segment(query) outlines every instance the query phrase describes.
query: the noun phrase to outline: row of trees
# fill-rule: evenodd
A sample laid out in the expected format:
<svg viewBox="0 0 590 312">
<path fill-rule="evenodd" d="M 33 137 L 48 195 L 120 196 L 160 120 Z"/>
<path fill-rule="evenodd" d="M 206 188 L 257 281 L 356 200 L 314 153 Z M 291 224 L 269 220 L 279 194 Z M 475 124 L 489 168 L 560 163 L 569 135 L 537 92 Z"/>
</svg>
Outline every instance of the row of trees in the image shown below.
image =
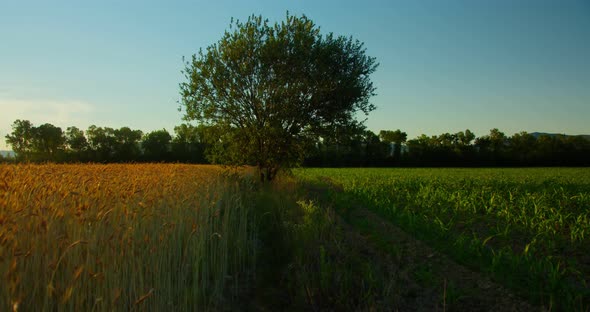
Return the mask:
<svg viewBox="0 0 590 312">
<path fill-rule="evenodd" d="M 476 138 L 469 130 L 455 134 L 447 133 L 430 137 L 423 135 L 407 142 L 408 153 L 405 162 L 414 165 L 461 165 L 468 164 L 488 166 L 496 165 L 517 166 L 555 166 L 566 165 L 570 166 L 590 164 L 590 139 L 583 136 L 575 136 L 540 134 L 535 135 L 525 132 L 517 133 L 511 136 L 507 136 L 497 129 L 492 129 L 489 134 Z"/>
<path fill-rule="evenodd" d="M 399 130 L 393 131 L 382 131 L 378 134 L 365 130 L 338 140 L 323 140 L 316 143 L 305 164 L 309 166 L 424 166 L 590 166 L 590 138 L 583 136 L 576 136 L 541 134 L 533 134 L 522 132 L 509 136 L 497 129 L 491 129 L 489 134 L 478 137 L 470 130 L 461 131 L 453 134 L 447 133 L 431 136 L 423 134 L 411 140 L 407 140 L 407 134 Z"/>
<path fill-rule="evenodd" d="M 548 135 L 535 135 L 523 132 L 508 136 L 497 129 L 492 129 L 489 134 L 478 137 L 470 130 L 431 136 L 423 135 L 407 141 L 407 134 L 399 130 L 382 130 L 377 134 L 362 127 L 351 128 L 312 138 L 306 146 L 303 165 L 327 167 L 374 166 L 532 166 L 572 165 L 581 166 L 590 165 L 590 139 L 582 136 Z M 117 129 L 93 126 L 84 131 L 76 127 L 69 127 L 65 130 L 48 123 L 36 127 L 28 120 L 16 120 L 12 126 L 12 133 L 6 136 L 6 142 L 11 146 L 19 161 L 94 162 L 138 162 L 142 161 L 159 162 L 222 163 L 218 159 L 219 152 L 214 143 L 223 138 L 211 127 L 182 124 L 174 128 L 174 136 L 164 129 L 145 133 L 125 127 Z"/>
<path fill-rule="evenodd" d="M 36 127 L 29 120 L 17 120 L 12 124 L 12 133 L 6 136 L 6 143 L 10 145 L 15 153 L 17 161 L 91 162 L 171 161 L 201 163 L 206 161 L 204 155 L 205 145 L 203 141 L 202 127 L 183 124 L 174 128 L 174 138 L 166 129 L 153 131 L 145 134 L 140 130 L 134 130 L 128 127 L 123 127 L 116 129 L 92 125 L 85 131 L 73 126 L 68 128 L 64 131 L 59 127 L 46 123 Z"/>
</svg>

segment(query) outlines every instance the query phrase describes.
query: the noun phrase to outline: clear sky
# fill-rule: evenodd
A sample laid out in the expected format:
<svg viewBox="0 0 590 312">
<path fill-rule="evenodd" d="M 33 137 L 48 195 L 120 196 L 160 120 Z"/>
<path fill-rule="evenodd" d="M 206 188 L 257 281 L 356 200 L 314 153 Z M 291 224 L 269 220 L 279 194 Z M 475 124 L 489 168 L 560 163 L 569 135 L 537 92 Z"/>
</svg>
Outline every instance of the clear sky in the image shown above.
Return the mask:
<svg viewBox="0 0 590 312">
<path fill-rule="evenodd" d="M 250 14 L 262 15 L 274 21 L 283 19 L 288 9 L 293 15 L 305 14 L 321 27 L 323 33 L 351 36 L 365 43 L 367 54 L 376 57 L 380 65 L 373 78 L 378 94 L 371 100 L 379 108 L 368 116 L 367 127 L 376 132 L 382 129 L 402 129 L 412 138 L 424 133 L 430 135 L 471 129 L 480 137 L 496 126 L 509 135 L 524 130 L 590 135 L 590 0 L 519 0 L 343 1 L 296 0 L 240 1 L 20 1 L 0 0 L 0 149 L 5 148 L 4 139 L 14 119 L 28 119 L 36 125 L 47 122 L 64 128 L 73 125 L 85 129 L 91 124 L 114 127 L 128 126 L 145 131 L 165 128 L 172 132 L 174 126 L 180 124 L 182 115 L 178 112 L 179 84 L 184 78 L 180 72 L 183 67 L 182 57 L 191 55 L 217 41 L 228 27 L 231 18 L 246 19 Z"/>
</svg>

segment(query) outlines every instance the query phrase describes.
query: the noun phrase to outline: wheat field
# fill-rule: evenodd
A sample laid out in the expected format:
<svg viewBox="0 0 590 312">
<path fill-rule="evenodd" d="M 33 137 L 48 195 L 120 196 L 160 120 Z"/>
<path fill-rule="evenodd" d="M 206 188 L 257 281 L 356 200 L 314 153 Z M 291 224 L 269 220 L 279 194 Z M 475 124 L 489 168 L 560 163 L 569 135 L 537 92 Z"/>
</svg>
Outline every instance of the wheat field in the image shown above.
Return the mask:
<svg viewBox="0 0 590 312">
<path fill-rule="evenodd" d="M 0 165 L 0 286 L 0 311 L 36 311 L 61 310 L 69 311 L 158 310 L 166 309 L 177 310 L 216 309 L 238 295 L 251 278 L 256 259 L 254 225 L 249 210 L 248 192 L 244 192 L 244 183 L 228 177 L 220 167 L 212 166 L 146 164 L 75 165 Z"/>
</svg>

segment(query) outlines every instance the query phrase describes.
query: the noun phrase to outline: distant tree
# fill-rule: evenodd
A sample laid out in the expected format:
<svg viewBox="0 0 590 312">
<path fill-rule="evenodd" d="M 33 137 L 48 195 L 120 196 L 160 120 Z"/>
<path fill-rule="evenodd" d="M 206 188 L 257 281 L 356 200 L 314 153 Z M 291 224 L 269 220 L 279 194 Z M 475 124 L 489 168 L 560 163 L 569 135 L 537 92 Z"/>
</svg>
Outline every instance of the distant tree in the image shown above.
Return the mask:
<svg viewBox="0 0 590 312">
<path fill-rule="evenodd" d="M 488 154 L 490 149 L 491 143 L 489 136 L 483 136 L 476 138 L 474 144 L 480 154 L 480 155 L 487 154 Z"/>
<path fill-rule="evenodd" d="M 16 154 L 17 159 L 22 160 L 29 160 L 31 154 L 33 150 L 33 126 L 31 122 L 27 120 L 21 120 L 17 119 L 12 125 L 12 130 L 11 134 L 5 136 L 7 144 L 11 146 L 12 149 Z"/>
<path fill-rule="evenodd" d="M 143 138 L 141 143 L 146 160 L 153 161 L 164 161 L 168 160 L 169 156 L 170 148 L 170 143 L 172 139 L 170 134 L 167 130 L 163 129 L 162 130 L 158 130 L 147 133 Z"/>
<path fill-rule="evenodd" d="M 182 100 L 181 105 L 185 110 L 185 120 L 196 120 L 211 127 L 207 132 L 213 136 L 211 150 L 216 154 L 215 161 L 233 165 L 252 164 L 258 166 L 261 180 L 271 181 L 280 168 L 289 167 L 300 162 L 313 137 L 326 128 L 335 127 L 347 127 L 357 124 L 356 113 L 360 111 L 367 114 L 375 108 L 368 102 L 375 89 L 369 77 L 377 67 L 375 59 L 366 55 L 362 43 L 346 37 L 337 37 L 331 34 L 322 36 L 313 22 L 306 17 L 296 17 L 287 15 L 285 21 L 271 25 L 261 17 L 252 16 L 244 23 L 237 21 L 231 23 L 230 30 L 224 34 L 220 41 L 195 55 L 186 65 L 185 74 L 187 81 L 180 84 Z"/>
<path fill-rule="evenodd" d="M 174 128 L 175 135 L 172 141 L 172 156 L 174 160 L 185 162 L 198 163 L 206 163 L 205 154 L 205 149 L 207 148 L 204 125 L 195 126 L 188 124 L 182 124 Z"/>
<path fill-rule="evenodd" d="M 389 151 L 389 156 L 393 156 L 394 152 L 394 142 L 395 136 L 394 131 L 390 130 L 382 130 L 379 132 L 379 136 L 380 140 L 390 146 Z"/>
<path fill-rule="evenodd" d="M 563 148 L 562 136 L 542 135 L 537 138 L 536 146 L 537 156 L 541 165 L 558 165 L 562 163 L 560 155 Z"/>
<path fill-rule="evenodd" d="M 565 152 L 567 156 L 564 157 L 564 161 L 569 165 L 582 166 L 586 166 L 590 165 L 590 139 L 586 137 L 582 136 L 569 136 L 563 139 L 563 144 L 565 148 Z"/>
<path fill-rule="evenodd" d="M 506 147 L 508 139 L 507 138 L 505 134 L 496 128 L 490 130 L 489 138 L 491 143 L 492 148 L 495 153 L 499 153 Z"/>
<path fill-rule="evenodd" d="M 10 163 L 15 161 L 15 160 L 14 156 L 9 155 L 11 154 L 6 154 L 0 153 L 0 163 Z"/>
<path fill-rule="evenodd" d="M 393 142 L 395 143 L 394 156 L 396 159 L 400 159 L 401 153 L 401 145 L 407 141 L 407 136 L 406 132 L 403 132 L 398 129 L 399 130 L 394 131 L 393 134 Z"/>
<path fill-rule="evenodd" d="M 410 161 L 413 165 L 420 165 L 430 161 L 431 157 L 431 152 L 433 148 L 433 141 L 428 135 L 422 134 L 416 138 L 407 141 L 408 154 Z"/>
<path fill-rule="evenodd" d="M 406 142 L 407 138 L 407 133 L 401 131 L 398 129 L 394 131 L 388 130 L 380 130 L 379 136 L 384 143 L 390 144 L 394 143 L 393 155 L 395 159 L 400 159 L 401 153 L 401 145 Z"/>
<path fill-rule="evenodd" d="M 91 150 L 93 155 L 91 160 L 104 162 L 113 160 L 117 143 L 117 139 L 116 139 L 114 134 L 115 130 L 111 128 L 107 127 L 98 127 L 94 125 L 91 125 L 86 132 L 87 137 L 89 144 Z"/>
<path fill-rule="evenodd" d="M 360 162 L 367 166 L 372 166 L 381 165 L 382 161 L 386 155 L 388 146 L 380 140 L 378 135 L 373 132 L 369 130 L 365 130 L 362 134 L 361 138 L 364 149 L 364 153 L 361 154 L 361 158 Z"/>
<path fill-rule="evenodd" d="M 434 136 L 437 146 L 448 150 L 452 150 L 452 148 L 456 146 L 458 142 L 458 138 L 457 135 L 448 133 L 444 133 L 438 136 Z"/>
<path fill-rule="evenodd" d="M 515 134 L 509 138 L 509 142 L 511 154 L 511 158 L 521 164 L 529 164 L 533 160 L 536 147 L 536 138 L 532 135 L 524 131 Z"/>
<path fill-rule="evenodd" d="M 456 133 L 455 136 L 457 139 L 456 145 L 454 149 L 455 154 L 458 161 L 463 165 L 468 165 L 475 161 L 475 152 L 473 142 L 476 138 L 475 134 L 468 129 Z"/>
<path fill-rule="evenodd" d="M 65 142 L 67 146 L 70 151 L 78 153 L 84 151 L 88 148 L 88 141 L 85 136 L 84 131 L 74 126 L 66 128 L 65 138 Z"/>
<path fill-rule="evenodd" d="M 64 134 L 61 128 L 48 123 L 46 123 L 37 127 L 33 127 L 32 131 L 33 135 L 32 139 L 33 151 L 39 155 L 42 159 L 49 160 L 56 160 L 57 154 L 59 151 L 63 151 L 65 142 Z"/>
<path fill-rule="evenodd" d="M 476 139 L 475 141 L 475 145 L 478 150 L 478 153 L 481 160 L 489 164 L 496 165 L 506 160 L 507 154 L 508 139 L 505 134 L 496 128 L 493 128 L 488 135 L 485 135 Z"/>
<path fill-rule="evenodd" d="M 113 135 L 115 139 L 114 151 L 115 159 L 118 161 L 122 161 L 126 162 L 129 161 L 138 160 L 140 156 L 141 152 L 140 147 L 140 142 L 142 138 L 143 134 L 141 130 L 133 130 L 128 127 L 122 127 L 113 131 Z"/>
<path fill-rule="evenodd" d="M 463 146 L 467 146 L 471 145 L 475 138 L 476 137 L 475 134 L 468 129 L 467 128 L 464 132 L 460 132 L 456 133 L 456 136 L 460 145 Z"/>
<path fill-rule="evenodd" d="M 459 147 L 459 139 L 457 134 L 445 133 L 440 135 L 431 137 L 434 144 L 432 148 L 432 152 L 434 156 L 431 160 L 431 163 L 435 165 L 456 165 L 459 161 L 458 151 Z"/>
</svg>

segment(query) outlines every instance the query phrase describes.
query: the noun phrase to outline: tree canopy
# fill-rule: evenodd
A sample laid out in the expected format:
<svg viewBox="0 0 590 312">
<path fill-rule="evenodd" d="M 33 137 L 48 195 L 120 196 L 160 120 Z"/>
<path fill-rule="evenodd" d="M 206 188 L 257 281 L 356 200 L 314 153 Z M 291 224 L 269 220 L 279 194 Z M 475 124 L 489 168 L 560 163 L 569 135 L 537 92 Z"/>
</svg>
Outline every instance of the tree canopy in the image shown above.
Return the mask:
<svg viewBox="0 0 590 312">
<path fill-rule="evenodd" d="M 151 161 L 157 161 L 168 160 L 169 148 L 172 138 L 170 134 L 167 130 L 163 129 L 150 132 L 145 135 L 141 143 L 144 153 L 145 158 Z"/>
<path fill-rule="evenodd" d="M 401 144 L 406 142 L 407 138 L 407 133 L 398 129 L 394 131 L 388 130 L 380 130 L 379 136 L 383 142 L 390 144 L 395 144 L 394 147 L 393 153 L 392 153 L 395 158 L 399 160 L 401 153 Z"/>
<path fill-rule="evenodd" d="M 7 144 L 11 145 L 14 152 L 21 158 L 27 161 L 33 149 L 32 144 L 33 139 L 34 135 L 34 128 L 31 122 L 27 120 L 23 120 L 17 119 L 12 126 L 12 133 L 5 136 Z"/>
<path fill-rule="evenodd" d="M 369 101 L 375 90 L 369 76 L 378 68 L 375 58 L 367 56 L 362 43 L 349 37 L 320 34 L 320 29 L 306 16 L 297 17 L 287 14 L 286 19 L 279 23 L 271 24 L 260 16 L 250 16 L 246 22 L 232 21 L 229 28 L 218 42 L 192 56 L 184 71 L 186 81 L 180 84 L 181 96 L 180 106 L 185 110 L 185 121 L 195 120 L 208 127 L 211 146 L 209 158 L 221 163 L 235 165 L 249 164 L 258 166 L 262 180 L 271 181 L 279 169 L 296 164 L 303 160 L 304 154 L 312 138 L 357 125 L 356 113 L 361 112 L 367 114 L 375 108 Z"/>
</svg>

